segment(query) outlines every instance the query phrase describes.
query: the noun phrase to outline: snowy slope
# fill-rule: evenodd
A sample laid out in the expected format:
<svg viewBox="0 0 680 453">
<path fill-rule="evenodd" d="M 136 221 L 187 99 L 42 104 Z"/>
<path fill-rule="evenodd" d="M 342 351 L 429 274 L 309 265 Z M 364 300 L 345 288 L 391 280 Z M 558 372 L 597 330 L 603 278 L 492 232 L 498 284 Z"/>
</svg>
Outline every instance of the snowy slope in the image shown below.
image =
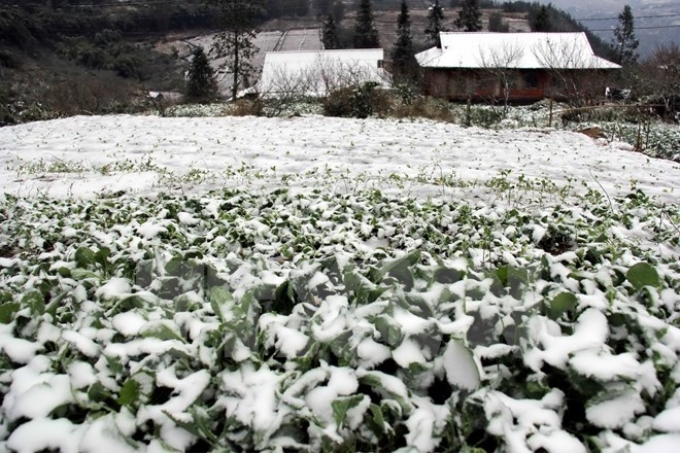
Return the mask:
<svg viewBox="0 0 680 453">
<path fill-rule="evenodd" d="M 546 130 L 489 131 L 429 122 L 333 119 L 314 116 L 287 119 L 241 118 L 168 119 L 153 117 L 110 116 L 73 118 L 0 129 L 0 451 L 37 452 L 328 451 L 397 451 L 401 453 L 452 451 L 675 453 L 680 450 L 680 328 L 679 164 L 655 159 L 575 133 Z"/>
<path fill-rule="evenodd" d="M 680 189 L 680 165 L 669 161 L 651 159 L 632 151 L 628 145 L 594 140 L 578 133 L 536 129 L 494 131 L 426 121 L 366 120 L 338 119 L 315 116 L 273 119 L 249 117 L 195 118 L 163 118 L 152 116 L 109 116 L 105 117 L 79 117 L 0 128 L 0 191 L 23 195 L 92 198 L 103 192 L 154 193 L 176 189 L 198 192 L 215 187 L 235 187 L 270 188 L 283 186 L 308 188 L 325 187 L 336 190 L 379 188 L 395 194 L 419 196 L 440 195 L 495 200 L 499 194 L 487 187 L 505 181 L 523 182 L 523 187 L 534 186 L 545 193 L 547 184 L 554 191 L 568 187 L 569 193 L 582 193 L 589 189 L 606 192 L 610 196 L 627 192 L 633 185 L 662 200 L 677 202 Z"/>
</svg>

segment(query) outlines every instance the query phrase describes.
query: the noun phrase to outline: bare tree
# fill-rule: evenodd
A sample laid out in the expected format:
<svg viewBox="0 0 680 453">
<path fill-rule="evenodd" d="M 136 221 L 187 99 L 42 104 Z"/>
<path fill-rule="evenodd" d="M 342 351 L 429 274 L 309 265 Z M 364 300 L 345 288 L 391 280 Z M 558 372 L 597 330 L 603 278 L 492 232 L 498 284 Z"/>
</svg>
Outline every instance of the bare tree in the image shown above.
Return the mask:
<svg viewBox="0 0 680 453">
<path fill-rule="evenodd" d="M 576 40 L 581 38 L 575 36 L 574 40 L 554 39 L 549 36 L 531 50 L 541 66 L 549 71 L 551 75 L 551 81 L 548 87 L 548 93 L 550 97 L 566 100 L 575 107 L 581 107 L 604 93 L 604 78 L 601 69 L 597 63 L 598 59 L 586 48 Z"/>
<path fill-rule="evenodd" d="M 499 93 L 502 95 L 504 103 L 504 114 L 508 113 L 507 112 L 512 85 L 514 84 L 519 76 L 518 70 L 516 68 L 524 53 L 524 49 L 519 45 L 507 42 L 501 46 L 493 48 L 486 52 L 483 49 L 480 53 L 480 65 L 486 73 L 490 74 L 494 84 L 498 83 L 498 90 L 495 85 L 492 95 L 495 101 Z"/>
</svg>

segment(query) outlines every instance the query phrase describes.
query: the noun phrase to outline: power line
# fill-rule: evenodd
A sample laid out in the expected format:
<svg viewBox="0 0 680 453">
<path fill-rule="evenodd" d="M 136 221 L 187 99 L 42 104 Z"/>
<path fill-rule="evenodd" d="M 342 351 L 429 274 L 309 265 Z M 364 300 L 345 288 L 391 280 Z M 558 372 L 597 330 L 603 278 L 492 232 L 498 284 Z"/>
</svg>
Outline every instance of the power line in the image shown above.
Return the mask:
<svg viewBox="0 0 680 453">
<path fill-rule="evenodd" d="M 635 27 L 635 30 L 645 30 L 650 29 L 648 30 L 661 29 L 680 28 L 680 25 L 667 25 L 665 26 L 657 26 L 639 27 Z M 589 31 L 594 32 L 614 31 L 612 27 L 607 29 L 589 29 Z"/>
<path fill-rule="evenodd" d="M 672 13 L 674 14 L 652 15 L 638 16 L 634 16 L 635 20 L 639 19 L 662 18 L 680 17 L 680 13 Z M 599 21 L 616 20 L 620 19 L 617 17 L 604 17 L 600 18 L 586 18 L 574 19 L 580 21 Z"/>
</svg>

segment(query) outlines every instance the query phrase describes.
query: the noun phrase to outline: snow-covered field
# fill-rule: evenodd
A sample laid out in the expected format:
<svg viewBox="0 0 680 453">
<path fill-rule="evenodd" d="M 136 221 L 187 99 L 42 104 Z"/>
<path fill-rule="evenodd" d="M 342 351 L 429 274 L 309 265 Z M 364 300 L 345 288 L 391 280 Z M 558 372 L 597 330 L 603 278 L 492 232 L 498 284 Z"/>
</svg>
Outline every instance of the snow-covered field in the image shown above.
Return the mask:
<svg viewBox="0 0 680 453">
<path fill-rule="evenodd" d="M 207 188 L 262 188 L 287 187 L 328 189 L 338 191 L 354 188 L 377 188 L 395 195 L 423 197 L 434 196 L 495 199 L 499 192 L 490 186 L 503 180 L 517 184 L 517 191 L 508 195 L 514 199 L 523 196 L 531 185 L 539 192 L 561 189 L 581 194 L 589 188 L 615 196 L 629 191 L 632 184 L 663 201 L 677 201 L 680 193 L 680 163 L 646 158 L 625 144 L 596 141 L 581 134 L 544 129 L 500 130 L 468 129 L 443 123 L 416 121 L 335 119 L 318 116 L 276 119 L 245 117 L 202 118 L 162 118 L 150 116 L 111 116 L 107 117 L 79 117 L 0 129 L 0 189 L 13 194 L 95 198 L 104 191 L 146 195 L 182 186 L 184 190 L 201 191 Z"/>
<path fill-rule="evenodd" d="M 123 452 L 231 451 L 532 452 L 675 453 L 680 450 L 680 164 L 649 158 L 623 144 L 598 141 L 577 133 L 527 129 L 492 131 L 424 121 L 345 120 L 310 116 L 275 119 L 246 117 L 178 118 L 114 116 L 73 118 L 0 129 L 0 451 Z"/>
</svg>

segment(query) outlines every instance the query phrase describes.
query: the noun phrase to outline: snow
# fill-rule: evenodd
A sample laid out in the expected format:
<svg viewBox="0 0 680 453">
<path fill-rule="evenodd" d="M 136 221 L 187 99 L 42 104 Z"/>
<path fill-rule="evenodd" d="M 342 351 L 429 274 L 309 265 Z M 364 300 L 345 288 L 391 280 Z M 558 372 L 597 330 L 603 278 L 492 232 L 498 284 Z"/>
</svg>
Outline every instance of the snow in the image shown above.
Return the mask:
<svg viewBox="0 0 680 453">
<path fill-rule="evenodd" d="M 586 453 L 587 451 L 585 447 L 580 441 L 570 434 L 561 430 L 552 430 L 546 433 L 540 432 L 532 436 L 528 439 L 527 444 L 533 451 L 537 451 L 542 448 L 549 453 Z"/>
<path fill-rule="evenodd" d="M 440 441 L 439 437 L 434 435 L 439 426 L 441 417 L 437 406 L 421 402 L 421 405 L 412 414 L 406 422 L 406 426 L 409 432 L 406 436 L 406 441 L 407 445 L 412 446 L 420 453 L 427 453 L 435 451 Z"/>
<path fill-rule="evenodd" d="M 424 350 L 418 342 L 410 339 L 404 339 L 399 346 L 392 351 L 392 357 L 397 364 L 403 368 L 408 369 L 410 365 L 414 363 L 423 364 L 427 362 L 427 358 L 423 355 Z"/>
<path fill-rule="evenodd" d="M 389 347 L 383 344 L 380 344 L 369 338 L 365 338 L 357 347 L 357 355 L 360 360 L 361 358 L 361 366 L 365 368 L 369 369 L 381 363 L 390 358 L 392 352 Z"/>
<path fill-rule="evenodd" d="M 115 299 L 129 294 L 131 290 L 131 285 L 126 279 L 114 277 L 107 281 L 104 285 L 98 288 L 95 294 L 100 297 L 104 299 Z"/>
<path fill-rule="evenodd" d="M 586 408 L 586 417 L 590 422 L 599 427 L 613 429 L 622 427 L 637 414 L 645 410 L 644 402 L 638 392 L 633 390 L 622 391 L 619 395 L 592 405 Z"/>
<path fill-rule="evenodd" d="M 658 435 L 652 437 L 639 448 L 634 449 L 632 453 L 677 453 L 680 449 L 680 434 L 667 434 L 665 435 Z"/>
<path fill-rule="evenodd" d="M 29 421 L 17 427 L 8 438 L 6 446 L 18 453 L 31 453 L 44 450 L 58 450 L 62 453 L 78 453 L 78 448 L 79 438 L 73 435 L 74 426 L 69 420 L 62 418 L 53 420 L 51 419 L 40 418 Z"/>
<path fill-rule="evenodd" d="M 42 344 L 31 342 L 21 338 L 15 338 L 13 334 L 13 324 L 0 324 L 0 351 L 5 353 L 13 362 L 20 363 L 28 363 L 42 347 Z"/>
<path fill-rule="evenodd" d="M 673 432 L 680 433 L 680 405 L 663 411 L 655 417 L 653 424 L 654 429 L 658 431 L 665 432 Z"/>
<path fill-rule="evenodd" d="M 280 351 L 289 359 L 297 356 L 305 347 L 309 341 L 309 337 L 298 330 L 277 324 L 276 329 L 276 334 L 277 340 L 275 344 L 279 351 Z"/>
<path fill-rule="evenodd" d="M 78 332 L 74 331 L 64 331 L 62 334 L 62 338 L 72 344 L 81 352 L 85 355 L 89 357 L 94 357 L 98 356 L 101 350 L 99 345 L 98 345 L 93 341 L 82 334 Z"/>
<path fill-rule="evenodd" d="M 580 315 L 572 335 L 563 336 L 553 330 L 554 324 L 542 318 L 535 317 L 530 321 L 531 329 L 537 337 L 543 348 L 541 350 L 537 347 L 527 353 L 524 357 L 525 363 L 533 369 L 538 371 L 544 361 L 555 367 L 564 368 L 569 359 L 570 354 L 583 350 L 598 349 L 603 345 L 609 333 L 609 328 L 607 319 L 603 313 L 598 310 L 589 308 Z M 582 360 L 587 361 L 588 355 Z M 578 366 L 582 363 L 577 359 Z"/>
<path fill-rule="evenodd" d="M 70 377 L 70 381 L 72 389 L 79 389 L 87 387 L 97 382 L 97 377 L 93 368 L 92 365 L 86 362 L 74 362 L 68 366 L 68 373 Z"/>
<path fill-rule="evenodd" d="M 480 383 L 480 371 L 471 351 L 464 346 L 461 341 L 451 340 L 447 346 L 442 358 L 444 368 L 446 372 L 447 379 L 451 385 L 468 390 L 474 390 Z"/>
<path fill-rule="evenodd" d="M 223 201 L 206 196 L 207 206 L 185 205 L 180 212 L 166 208 L 121 227 L 88 232 L 96 242 L 111 247 L 112 259 L 125 259 L 129 247 L 135 262 L 153 255 L 144 249 L 155 248 L 160 275 L 171 254 L 160 234 L 171 231 L 210 260 L 211 247 L 219 250 L 217 270 L 233 294 L 216 310 L 202 288 L 163 300 L 113 271 L 114 278 L 61 279 L 59 283 L 77 308 L 70 318 L 60 312 L 35 315 L 26 307 L 20 320 L 0 325 L 0 349 L 14 368 L 0 376 L 0 383 L 7 389 L 0 414 L 0 449 L 10 447 L 20 452 L 53 449 L 63 451 L 185 451 L 196 439 L 168 417 L 191 422 L 194 412 L 216 401 L 218 415 L 235 418 L 263 449 L 298 441 L 281 434 L 293 415 L 312 421 L 307 432 L 312 444 L 323 436 L 340 441 L 355 430 L 365 431 L 372 399 L 364 394 L 337 427 L 331 403 L 361 394 L 367 386 L 380 398 L 380 410 L 399 412 L 406 442 L 413 452 L 437 451 L 452 404 L 436 405 L 426 396 L 424 381 L 447 378 L 457 396 L 481 398 L 488 421 L 488 434 L 500 437 L 508 451 L 586 451 L 576 436 L 561 429 L 566 394 L 555 388 L 541 399 L 531 399 L 519 388 L 510 396 L 490 389 L 513 373 L 503 364 L 511 353 L 531 369 L 528 378 L 543 386 L 547 364 L 600 382 L 607 391 L 584 399 L 588 423 L 626 437 L 631 453 L 678 446 L 680 392 L 651 412 L 648 399 L 667 396 L 657 368 L 673 370 L 668 379 L 680 381 L 680 330 L 658 314 L 664 306 L 672 312 L 680 299 L 672 288 L 657 292 L 648 306 L 626 298 L 613 280 L 612 263 L 596 263 L 586 272 L 578 271 L 580 251 L 550 257 L 534 247 L 548 230 L 550 219 L 521 226 L 502 225 L 492 238 L 503 250 L 491 257 L 488 250 L 436 259 L 424 248 L 410 296 L 437 314 L 426 318 L 418 307 L 405 307 L 402 293 L 391 287 L 374 302 L 362 304 L 338 290 L 340 270 L 362 270 L 361 258 L 388 255 L 394 241 L 402 241 L 407 225 L 373 225 L 327 202 L 310 197 L 299 200 L 299 206 L 324 219 L 313 226 L 301 217 L 289 220 L 303 233 L 325 242 L 320 255 L 334 249 L 333 241 L 365 248 L 365 255 L 344 253 L 338 244 L 337 265 L 328 270 L 301 253 L 292 260 L 278 258 L 280 226 L 256 213 L 260 206 L 240 202 L 248 197 L 233 197 L 229 202 L 247 211 L 241 219 L 209 229 L 207 215 L 221 220 Z M 130 191 L 151 196 L 168 189 L 188 193 L 219 187 L 266 191 L 289 184 L 291 194 L 271 212 L 289 216 L 288 202 L 297 203 L 296 192 L 318 188 L 345 192 L 334 177 L 341 172 L 403 199 L 405 190 L 389 175 L 406 176 L 411 196 L 500 200 L 486 184 L 504 165 L 521 174 L 563 182 L 572 177 L 574 190 L 585 190 L 576 180 L 592 185 L 592 173 L 611 195 L 626 191 L 621 179 L 634 178 L 646 192 L 676 203 L 680 172 L 676 164 L 621 153 L 577 134 L 545 130 L 485 131 L 429 122 L 361 121 L 306 117 L 286 119 L 245 118 L 167 119 L 118 116 L 94 119 L 78 118 L 0 129 L 0 161 L 13 153 L 26 153 L 6 167 L 0 166 L 0 189 L 25 191 L 23 184 L 50 184 L 30 193 L 63 196 L 61 185 L 78 180 L 71 190 L 74 197 L 93 197 L 94 181 L 128 173 L 136 177 Z M 63 404 L 88 404 L 88 388 L 98 381 L 116 398 L 128 378 L 140 382 L 143 391 L 137 406 L 76 422 L 44 420 Z M 287 280 L 313 295 L 313 303 L 297 304 L 290 315 L 267 313 L 255 302 L 247 313 L 257 345 L 235 335 L 231 323 L 241 327 L 240 299 L 255 287 L 277 287 Z M 476 256 L 486 268 L 507 262 L 521 269 L 531 258 L 545 258 L 556 281 L 546 282 L 538 275 L 521 298 L 492 294 L 490 278 L 469 267 Z M 101 174 L 95 166 L 143 155 L 179 178 L 197 164 L 216 177 L 194 182 L 167 180 L 164 171 Z M 21 163 L 48 157 L 35 137 L 54 145 L 55 157 L 92 163 L 93 169 L 56 175 L 50 182 L 20 169 Z M 536 304 L 558 288 L 579 293 L 576 324 L 539 314 Z M 522 327 L 517 343 L 470 345 L 475 316 L 479 315 L 502 335 L 500 327 Z M 454 237 L 459 231 L 450 206 L 433 209 L 432 224 Z M 427 282 L 430 271 L 441 265 L 465 271 L 466 278 L 453 284 Z M 641 334 L 608 324 L 607 316 L 635 309 Z M 476 185 L 456 184 L 443 186 L 426 175 L 439 166 Z M 634 217 L 629 228 L 619 228 L 617 241 L 641 238 L 650 228 Z M 129 437 L 150 419 L 160 440 L 128 444 Z M 40 257 L 57 273 L 70 246 L 62 244 Z M 376 327 L 378 317 L 399 330 L 399 343 L 389 348 Z M 607 341 L 648 341 L 655 344 L 617 354 Z M 675 280 L 677 269 L 665 261 L 654 265 L 666 283 Z M 644 258 L 628 251 L 615 261 L 624 270 Z M 391 375 L 371 369 L 390 358 L 402 369 Z M 504 209 L 495 204 L 481 214 L 503 223 Z M 308 356 L 296 361 L 315 342 L 321 351 L 308 371 Z M 258 246 L 238 250 L 233 238 L 243 233 Z M 78 238 L 88 227 L 59 227 L 58 234 Z M 129 309 L 119 302 L 132 294 L 147 307 Z M 11 284 L 37 288 L 38 276 L 28 272 L 26 278 Z M 149 398 L 154 388 L 170 388 L 166 399 Z M 221 350 L 220 335 L 235 340 L 234 349 Z M 356 221 L 352 226 L 334 220 L 345 214 Z M 413 377 L 412 364 L 423 364 L 426 371 Z M 597 217 L 575 208 L 585 223 Z M 439 351 L 427 343 L 444 336 Z M 30 246 L 40 247 L 44 239 L 37 233 Z M 401 249 L 420 248 L 423 242 L 411 241 Z M 119 135 L 111 134 L 105 127 L 117 123 Z M 503 232 L 526 241 L 518 244 L 503 236 Z M 391 256 L 388 263 L 408 253 L 402 249 Z M 374 207 L 381 209 L 400 206 L 395 202 Z M 603 291 L 614 286 L 613 301 Z M 403 154 L 422 156 L 415 163 Z M 21 260 L 12 260 L 11 266 L 26 266 Z M 362 276 L 368 288 L 378 287 Z M 511 316 L 517 308 L 524 319 Z M 268 355 L 272 347 L 282 356 Z M 74 137 L 79 126 L 83 139 Z"/>
<path fill-rule="evenodd" d="M 585 33 L 498 33 L 486 32 L 482 33 L 444 32 L 440 34 L 442 48 L 432 48 L 415 55 L 421 66 L 441 68 L 514 68 L 535 69 L 539 68 L 554 69 L 620 69 L 620 66 L 596 56 L 591 47 Z"/>
<path fill-rule="evenodd" d="M 680 166 L 669 161 L 650 159 L 640 153 L 625 153 L 609 145 L 598 143 L 582 134 L 545 129 L 504 130 L 492 131 L 421 120 L 416 121 L 339 119 L 314 116 L 290 118 L 223 117 L 211 118 L 168 118 L 118 115 L 101 117 L 78 117 L 0 128 L 0 192 L 33 196 L 95 198 L 103 192 L 123 190 L 127 193 L 150 195 L 180 188 L 186 193 L 197 193 L 213 188 L 270 189 L 277 187 L 306 188 L 314 187 L 340 191 L 348 190 L 348 185 L 326 175 L 344 175 L 348 178 L 361 177 L 351 187 L 363 187 L 372 181 L 388 193 L 403 195 L 405 189 L 388 176 L 393 175 L 408 179 L 409 194 L 416 197 L 439 196 L 493 201 L 498 199 L 497 193 L 483 184 L 504 170 L 510 171 L 509 178 L 548 179 L 563 188 L 572 178 L 571 191 L 584 193 L 589 188 L 601 192 L 600 183 L 610 197 L 627 192 L 628 181 L 636 180 L 638 189 L 663 200 L 674 201 L 680 188 Z M 84 171 L 45 175 L 28 172 L 25 167 L 42 159 L 47 163 L 59 161 L 84 164 Z M 148 221 L 137 228 L 141 236 L 151 239 L 166 229 L 165 225 Z M 124 169 L 105 175 L 100 168 L 127 160 L 137 164 L 134 170 Z M 455 184 L 443 187 L 433 175 L 439 175 L 442 168 L 444 175 L 469 184 Z M 181 179 L 193 169 L 205 172 L 206 178 L 197 181 Z M 403 156 L 419 156 L 416 161 Z"/>
<path fill-rule="evenodd" d="M 138 335 L 141 329 L 147 322 L 145 318 L 139 314 L 132 311 L 121 313 L 114 316 L 111 321 L 114 328 L 125 336 L 134 336 Z"/>
<path fill-rule="evenodd" d="M 12 398 L 7 398 L 3 403 L 3 407 L 9 420 L 15 420 L 21 417 L 26 417 L 32 419 L 45 418 L 56 408 L 60 406 L 74 401 L 70 385 L 70 378 L 66 375 L 51 375 L 45 374 L 41 376 L 41 382 L 37 382 L 29 388 L 22 392 Z"/>
<path fill-rule="evenodd" d="M 133 453 L 138 450 L 132 446 L 123 438 L 116 425 L 114 417 L 111 413 L 97 419 L 90 424 L 86 432 L 84 433 L 78 448 L 78 451 L 85 453 L 96 453 L 104 451 L 114 451 L 122 453 Z"/>
<path fill-rule="evenodd" d="M 613 380 L 619 378 L 637 379 L 640 375 L 641 365 L 636 359 L 634 353 L 626 353 L 615 355 L 597 353 L 591 350 L 577 352 L 569 361 L 569 365 L 580 374 L 584 376 L 594 377 L 599 380 Z"/>
</svg>

